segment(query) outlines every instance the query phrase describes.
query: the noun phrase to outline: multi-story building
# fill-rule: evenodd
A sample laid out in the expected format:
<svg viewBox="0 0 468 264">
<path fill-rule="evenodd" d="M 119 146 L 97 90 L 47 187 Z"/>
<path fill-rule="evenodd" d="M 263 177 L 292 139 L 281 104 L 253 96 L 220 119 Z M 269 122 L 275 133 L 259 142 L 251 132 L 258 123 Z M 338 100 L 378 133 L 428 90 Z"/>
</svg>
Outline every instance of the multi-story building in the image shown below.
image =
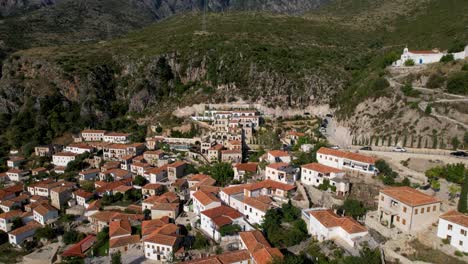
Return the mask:
<svg viewBox="0 0 468 264">
<path fill-rule="evenodd" d="M 394 226 L 400 230 L 407 233 L 411 233 L 424 230 L 437 221 L 440 214 L 440 209 L 441 201 L 434 197 L 428 195 L 409 187 L 403 186 L 405 187 L 392 187 L 380 190 L 379 196 L 378 211 L 379 221 L 383 224 L 389 227 Z"/>
<path fill-rule="evenodd" d="M 5 212 L 0 214 L 0 230 L 5 231 L 3 232 L 8 232 L 12 230 L 13 224 L 14 219 L 19 218 L 20 218 L 23 213 L 21 210 L 11 210 L 13 211 Z"/>
<path fill-rule="evenodd" d="M 376 159 L 362 154 L 349 152 L 322 147 L 317 151 L 316 155 L 317 161 L 321 164 L 343 170 L 347 169 L 347 170 L 359 172 L 369 174 L 375 174 L 375 165 Z"/>
<path fill-rule="evenodd" d="M 286 163 L 290 163 L 291 161 L 291 157 L 289 153 L 285 151 L 279 150 L 272 150 L 267 152 L 267 161 L 270 163 L 277 163 L 281 162 Z"/>
<path fill-rule="evenodd" d="M 325 208 L 313 208 L 304 210 L 303 213 L 307 220 L 308 230 L 312 237 L 319 241 L 330 240 L 337 240 L 343 241 L 351 247 L 355 247 L 358 239 L 368 234 L 368 230 L 366 228 L 350 217 L 341 217 L 335 214 L 332 210 Z"/>
<path fill-rule="evenodd" d="M 90 153 L 94 151 L 94 147 L 91 146 L 85 143 L 72 143 L 65 147 L 64 150 L 65 152 L 69 152 L 77 154 L 82 154 L 88 152 Z"/>
<path fill-rule="evenodd" d="M 216 196 L 214 193 L 209 192 L 202 190 L 197 190 L 193 195 L 193 210 L 197 216 L 198 215 L 199 215 L 201 211 L 204 211 L 213 208 L 221 206 L 221 202 Z"/>
<path fill-rule="evenodd" d="M 104 135 L 103 140 L 104 142 L 115 143 L 126 144 L 130 142 L 130 138 L 129 140 L 131 134 L 129 133 L 110 132 L 109 132 Z"/>
<path fill-rule="evenodd" d="M 102 141 L 106 132 L 105 130 L 83 130 L 81 133 L 81 137 L 82 137 L 84 141 Z"/>
<path fill-rule="evenodd" d="M 448 243 L 454 247 L 458 250 L 464 252 L 468 252 L 468 215 L 452 210 L 452 211 L 447 212 L 440 216 L 438 226 L 437 236 L 443 239 L 446 239 Z"/>
<path fill-rule="evenodd" d="M 52 164 L 55 164 L 53 165 L 61 167 L 65 167 L 69 164 L 68 163 L 74 160 L 78 154 L 70 152 L 59 152 L 61 153 L 54 154 L 52 159 Z"/>
<path fill-rule="evenodd" d="M 206 210 L 202 211 L 200 215 L 200 227 L 203 232 L 211 238 L 217 241 L 221 239 L 220 229 L 225 226 L 235 224 L 241 225 L 243 221 L 243 217 L 241 213 L 232 208 L 228 206 L 221 205 L 221 206 Z"/>
<path fill-rule="evenodd" d="M 66 186 L 57 186 L 59 187 L 55 187 L 50 190 L 51 204 L 54 207 L 60 210 L 67 202 L 71 197 L 72 190 L 70 187 Z"/>
<path fill-rule="evenodd" d="M 46 203 L 43 203 L 33 209 L 33 212 L 34 220 L 44 226 L 45 225 L 57 218 L 58 218 L 58 212 L 55 208 L 50 205 Z"/>
<path fill-rule="evenodd" d="M 316 163 L 309 163 L 301 166 L 301 182 L 306 185 L 310 185 L 318 187 L 328 180 L 330 186 L 333 186 L 337 195 L 344 195 L 348 194 L 350 189 L 350 185 L 349 181 L 345 177 L 345 172 L 342 170 L 327 166 L 322 164 Z"/>
<path fill-rule="evenodd" d="M 182 178 L 180 177 L 184 176 L 184 171 L 186 167 L 186 162 L 182 161 L 177 161 L 173 163 L 167 165 L 167 174 L 169 181 L 173 182 L 178 178 Z"/>
<path fill-rule="evenodd" d="M 288 163 L 283 162 L 279 162 L 277 163 L 272 163 L 266 166 L 265 173 L 265 179 L 267 180 L 271 180 L 286 184 L 294 184 L 297 179 L 298 175 L 298 169 L 295 168 Z"/>
</svg>

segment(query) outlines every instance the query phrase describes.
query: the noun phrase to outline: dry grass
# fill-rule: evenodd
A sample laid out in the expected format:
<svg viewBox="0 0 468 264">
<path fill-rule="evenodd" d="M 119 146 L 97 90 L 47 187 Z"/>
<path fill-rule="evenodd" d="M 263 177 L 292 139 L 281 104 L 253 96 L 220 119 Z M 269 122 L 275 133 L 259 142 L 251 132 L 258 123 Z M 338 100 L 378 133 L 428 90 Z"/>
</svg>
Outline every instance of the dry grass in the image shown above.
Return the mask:
<svg viewBox="0 0 468 264">
<path fill-rule="evenodd" d="M 409 259 L 414 261 L 418 260 L 432 263 L 457 264 L 464 264 L 465 262 L 457 258 L 446 254 L 441 251 L 433 249 L 424 245 L 417 240 L 413 240 L 415 241 L 410 242 L 410 246 L 415 249 L 415 254 L 408 256 Z"/>
</svg>

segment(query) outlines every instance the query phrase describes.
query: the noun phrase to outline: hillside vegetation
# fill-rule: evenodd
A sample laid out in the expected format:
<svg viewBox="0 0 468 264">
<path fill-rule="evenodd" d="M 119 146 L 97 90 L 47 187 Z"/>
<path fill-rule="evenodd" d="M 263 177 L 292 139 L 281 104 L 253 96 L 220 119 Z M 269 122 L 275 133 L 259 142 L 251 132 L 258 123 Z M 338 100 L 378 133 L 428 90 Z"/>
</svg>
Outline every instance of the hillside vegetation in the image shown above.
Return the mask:
<svg viewBox="0 0 468 264">
<path fill-rule="evenodd" d="M 202 18 L 199 14 L 187 13 L 173 17 L 115 39 L 106 36 L 105 23 L 93 20 L 86 8 L 83 16 L 59 15 L 64 20 L 82 19 L 71 22 L 79 28 L 67 30 L 58 26 L 51 29 L 45 22 L 43 9 L 30 13 L 26 19 L 37 19 L 44 28 L 32 29 L 29 23 L 19 23 L 16 16 L 0 24 L 1 35 L 15 27 L 19 28 L 7 44 L 22 43 L 38 47 L 17 51 L 4 61 L 0 83 L 0 111 L 4 113 L 0 121 L 5 126 L 1 132 L 10 146 L 17 146 L 30 141 L 41 143 L 70 130 L 76 130 L 84 126 L 101 127 L 106 125 L 106 120 L 133 117 L 155 116 L 178 107 L 200 102 L 230 102 L 240 99 L 261 102 L 271 107 L 301 107 L 313 104 L 329 104 L 338 109 L 341 118 L 352 116 L 356 107 L 365 100 L 386 97 L 397 101 L 396 95 L 385 78 L 385 67 L 395 60 L 405 45 L 415 49 L 439 48 L 448 49 L 456 43 L 468 43 L 467 24 L 468 2 L 461 0 L 396 1 L 399 7 L 382 0 L 334 1 L 323 9 L 300 16 L 260 12 L 238 12 L 210 13 L 206 18 L 206 32 L 202 32 Z M 109 23 L 121 33 L 141 26 L 154 19 L 154 15 L 141 14 L 134 27 L 119 26 L 127 19 L 107 12 Z M 106 40 L 97 42 L 61 42 L 60 38 L 81 39 L 88 37 L 88 33 Z M 101 0 L 100 10 L 107 10 L 106 7 L 119 9 L 116 0 Z M 45 42 L 59 35 L 57 43 L 69 43 L 61 46 L 48 46 Z M 49 99 L 61 107 L 40 111 Z M 61 121 L 68 125 L 58 128 L 50 124 Z M 46 129 L 45 133 L 38 135 L 32 132 L 39 128 Z M 124 123 L 114 122 L 113 129 Z M 89 33 L 82 25 L 90 25 Z M 121 8 L 129 14 L 127 5 Z M 77 13 L 81 10 L 77 1 Z"/>
</svg>

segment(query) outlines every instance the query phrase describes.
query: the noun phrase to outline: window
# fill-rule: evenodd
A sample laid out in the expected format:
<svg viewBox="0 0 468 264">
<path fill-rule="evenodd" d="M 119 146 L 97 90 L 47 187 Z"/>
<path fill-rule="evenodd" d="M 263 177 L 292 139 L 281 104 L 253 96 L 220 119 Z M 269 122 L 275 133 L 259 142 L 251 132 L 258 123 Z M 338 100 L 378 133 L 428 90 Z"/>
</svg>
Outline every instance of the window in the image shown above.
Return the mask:
<svg viewBox="0 0 468 264">
<path fill-rule="evenodd" d="M 436 211 L 436 206 L 434 204 L 433 208 L 433 211 Z"/>
<path fill-rule="evenodd" d="M 459 242 L 460 247 L 461 246 L 463 246 L 463 241 L 461 239 Z"/>
<path fill-rule="evenodd" d="M 465 236 L 467 235 L 467 231 L 463 229 L 461 229 L 460 231 L 460 235 L 461 234 Z"/>
<path fill-rule="evenodd" d="M 402 219 L 402 224 L 405 225 L 406 225 L 406 220 L 404 219 Z"/>
<path fill-rule="evenodd" d="M 424 213 L 424 209 L 426 208 L 421 208 L 421 213 L 422 215 Z"/>
<path fill-rule="evenodd" d="M 396 218 L 397 223 L 398 222 L 400 221 L 400 217 L 398 215 Z"/>
<path fill-rule="evenodd" d="M 403 206 L 403 212 L 406 213 L 407 209 L 407 208 Z"/>
<path fill-rule="evenodd" d="M 418 213 L 418 209 L 415 209 L 415 215 L 419 214 Z"/>
<path fill-rule="evenodd" d="M 384 196 L 382 194 L 381 198 L 381 201 L 384 201 Z"/>
<path fill-rule="evenodd" d="M 453 227 L 450 223 L 448 226 L 448 230 L 452 230 Z"/>
<path fill-rule="evenodd" d="M 430 207 L 427 207 L 427 211 L 429 214 L 430 211 Z"/>
</svg>

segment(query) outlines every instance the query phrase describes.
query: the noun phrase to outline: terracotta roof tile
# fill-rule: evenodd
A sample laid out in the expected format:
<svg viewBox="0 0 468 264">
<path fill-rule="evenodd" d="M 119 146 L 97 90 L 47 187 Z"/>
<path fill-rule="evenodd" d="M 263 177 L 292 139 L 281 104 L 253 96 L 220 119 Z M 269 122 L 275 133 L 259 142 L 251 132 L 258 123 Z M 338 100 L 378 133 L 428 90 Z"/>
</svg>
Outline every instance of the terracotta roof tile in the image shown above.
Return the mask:
<svg viewBox="0 0 468 264">
<path fill-rule="evenodd" d="M 328 166 L 318 163 L 311 163 L 303 165 L 300 167 L 310 170 L 317 171 L 317 172 L 326 174 L 327 173 L 342 173 L 343 171 L 339 169 L 338 169 Z"/>
<path fill-rule="evenodd" d="M 376 158 L 371 157 L 357 153 L 347 152 L 324 147 L 322 147 L 316 152 L 319 154 L 329 155 L 343 158 L 356 161 L 370 164 L 374 164 L 376 162 Z"/>
<path fill-rule="evenodd" d="M 407 186 L 403 186 L 401 187 L 392 187 L 380 190 L 380 192 L 385 194 L 401 202 L 410 206 L 418 206 L 427 204 L 438 203 L 442 202 L 438 198 L 430 196 L 412 188 Z"/>
<path fill-rule="evenodd" d="M 128 236 L 112 238 L 109 241 L 109 248 L 115 248 L 124 246 L 134 244 L 140 243 L 140 236 L 138 235 L 131 235 L 129 236 Z"/>
<path fill-rule="evenodd" d="M 199 201 L 199 202 L 205 206 L 213 202 L 220 202 L 220 200 L 212 193 L 201 190 L 197 190 L 193 195 L 193 197 Z"/>
<path fill-rule="evenodd" d="M 251 257 L 249 252 L 247 251 L 249 250 L 238 250 L 236 251 L 226 252 L 218 255 L 187 261 L 180 263 L 189 264 L 229 264 L 245 262 L 249 261 Z"/>
<path fill-rule="evenodd" d="M 203 211 L 200 213 L 211 219 L 216 225 L 219 228 L 225 225 L 231 224 L 235 218 L 236 219 L 242 217 L 242 214 L 236 210 L 228 206 L 222 205 L 221 206 Z"/>
<path fill-rule="evenodd" d="M 233 166 L 238 169 L 237 170 L 241 171 L 256 172 L 258 167 L 258 164 L 260 163 L 254 162 L 249 162 L 247 163 L 239 163 Z"/>
<path fill-rule="evenodd" d="M 272 155 L 274 157 L 282 157 L 289 156 L 289 153 L 285 151 L 277 150 L 270 150 L 272 151 L 268 151 L 268 154 Z"/>
<path fill-rule="evenodd" d="M 357 233 L 366 232 L 367 228 L 363 226 L 356 221 L 350 217 L 341 217 L 335 214 L 332 210 L 325 209 L 323 210 L 314 210 L 309 212 L 310 215 L 316 219 L 324 226 L 328 228 L 333 227 L 340 227 L 350 234 Z"/>
<path fill-rule="evenodd" d="M 30 221 L 32 222 L 29 222 L 25 225 L 14 230 L 8 233 L 15 236 L 17 236 L 24 233 L 34 229 L 38 229 L 38 228 L 42 227 L 40 224 L 34 221 Z"/>
<path fill-rule="evenodd" d="M 447 220 L 447 221 L 461 225 L 465 227 L 468 227 L 468 215 L 458 212 L 454 210 L 450 210 L 452 211 L 449 211 L 440 216 L 440 218 Z"/>
<path fill-rule="evenodd" d="M 272 208 L 272 202 L 271 198 L 267 197 L 268 196 L 263 196 L 263 198 L 257 197 L 244 197 L 244 201 L 243 199 L 244 204 L 246 204 L 263 212 L 265 212 Z"/>
<path fill-rule="evenodd" d="M 109 237 L 128 235 L 131 235 L 132 229 L 131 231 L 131 226 L 130 222 L 126 219 L 122 219 L 124 220 L 115 220 L 110 222 L 109 225 Z"/>
</svg>

